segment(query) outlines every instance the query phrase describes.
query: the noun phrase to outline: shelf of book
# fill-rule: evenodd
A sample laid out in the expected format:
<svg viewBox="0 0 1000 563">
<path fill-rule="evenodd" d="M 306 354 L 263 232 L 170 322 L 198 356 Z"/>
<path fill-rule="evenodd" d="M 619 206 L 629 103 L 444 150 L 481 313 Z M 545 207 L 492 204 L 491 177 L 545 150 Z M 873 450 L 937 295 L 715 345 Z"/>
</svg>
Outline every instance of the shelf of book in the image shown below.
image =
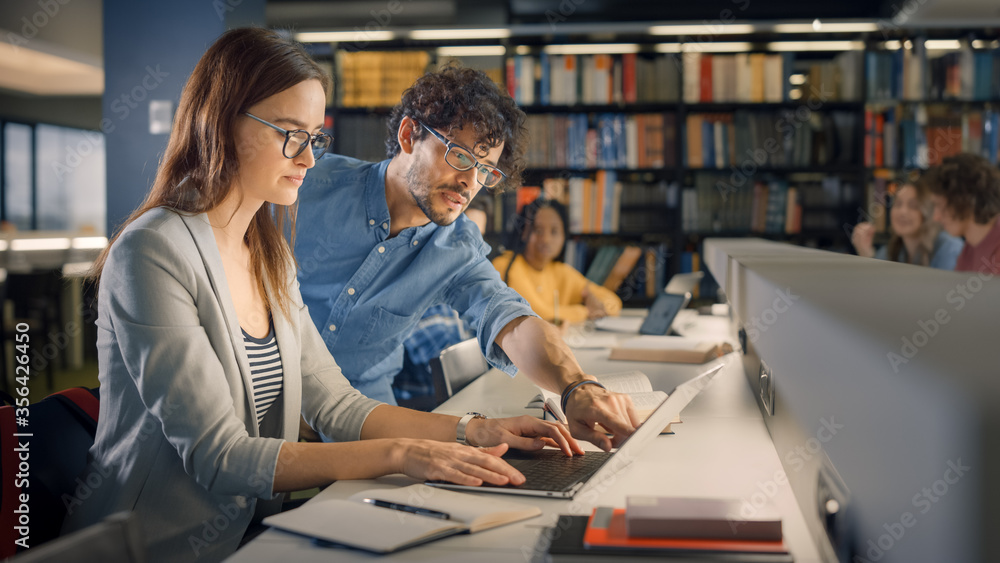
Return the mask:
<svg viewBox="0 0 1000 563">
<path fill-rule="evenodd" d="M 899 33 L 899 49 L 889 50 L 882 34 L 865 36 L 864 50 L 836 52 L 765 52 L 766 41 L 751 38 L 751 51 L 730 53 L 662 52 L 656 38 L 620 37 L 639 42 L 638 53 L 569 55 L 550 52 L 537 36 L 502 40 L 508 55 L 470 59 L 506 89 L 528 116 L 529 139 L 524 194 L 498 195 L 493 224 L 501 231 L 522 204 L 542 192 L 567 204 L 577 247 L 574 264 L 586 271 L 599 247 L 634 243 L 661 251 L 661 276 L 689 268 L 703 236 L 755 236 L 848 250 L 851 226 L 866 219 L 876 223 L 879 238 L 887 236 L 887 215 L 900 171 L 923 169 L 958 151 L 972 151 L 1000 161 L 1000 49 L 976 47 L 966 38 L 957 51 L 928 50 L 916 29 Z M 379 51 L 367 68 L 361 59 L 348 61 L 348 76 L 338 76 L 338 99 L 349 103 L 329 108 L 335 122 L 337 152 L 361 151 L 367 159 L 380 159 L 390 101 L 398 100 L 406 73 L 435 66 L 434 43 L 397 47 L 426 54 L 398 57 L 391 51 Z M 343 69 L 345 59 L 338 54 L 333 65 Z M 978 34 L 995 38 L 995 30 Z M 499 241 L 500 232 L 487 235 Z"/>
</svg>

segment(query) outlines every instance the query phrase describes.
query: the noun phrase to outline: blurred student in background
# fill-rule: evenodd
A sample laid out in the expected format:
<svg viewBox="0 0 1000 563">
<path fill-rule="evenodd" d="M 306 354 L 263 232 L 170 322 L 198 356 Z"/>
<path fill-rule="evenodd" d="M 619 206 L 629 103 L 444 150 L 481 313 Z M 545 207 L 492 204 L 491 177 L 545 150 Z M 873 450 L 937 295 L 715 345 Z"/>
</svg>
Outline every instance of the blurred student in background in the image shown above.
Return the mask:
<svg viewBox="0 0 1000 563">
<path fill-rule="evenodd" d="M 955 269 L 959 271 L 976 271 L 1000 275 L 1000 181 L 1000 171 L 986 159 L 981 156 L 969 153 L 962 153 L 944 159 L 942 164 L 928 171 L 920 181 L 929 189 L 934 207 L 934 217 L 950 235 L 964 238 L 965 245 L 957 260 Z"/>
<path fill-rule="evenodd" d="M 926 187 L 923 183 L 903 183 L 893 198 L 890 213 L 891 236 L 887 244 L 875 250 L 873 243 L 876 228 L 869 222 L 858 223 L 852 234 L 852 243 L 860 256 L 949 270 L 955 269 L 956 260 L 963 247 L 962 240 L 950 235 L 936 222 L 931 220 L 933 205 Z"/>
<path fill-rule="evenodd" d="M 561 261 L 567 234 L 568 222 L 566 208 L 557 201 L 540 198 L 524 207 L 518 217 L 508 245 L 509 250 L 493 260 L 493 264 L 500 273 L 503 280 L 523 297 L 540 317 L 551 322 L 576 322 L 618 314 L 622 307 L 621 299 L 613 292 L 590 281 L 575 269 Z"/>
</svg>

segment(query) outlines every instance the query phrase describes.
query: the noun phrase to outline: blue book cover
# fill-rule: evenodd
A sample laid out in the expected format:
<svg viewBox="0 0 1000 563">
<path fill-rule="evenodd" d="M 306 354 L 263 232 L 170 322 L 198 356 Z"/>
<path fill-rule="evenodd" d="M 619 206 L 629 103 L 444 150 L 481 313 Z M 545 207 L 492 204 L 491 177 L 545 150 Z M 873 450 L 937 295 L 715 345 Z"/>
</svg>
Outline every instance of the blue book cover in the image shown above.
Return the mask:
<svg viewBox="0 0 1000 563">
<path fill-rule="evenodd" d="M 626 168 L 628 164 L 627 161 L 627 145 L 626 122 L 626 116 L 623 114 L 615 114 L 615 146 L 617 149 L 617 159 L 616 168 Z"/>
<path fill-rule="evenodd" d="M 608 233 L 613 232 L 612 227 L 614 211 L 616 206 L 615 189 L 615 184 L 617 180 L 615 171 L 611 170 L 607 170 L 605 174 L 605 183 L 603 192 L 604 196 L 603 208 L 602 231 Z"/>
<path fill-rule="evenodd" d="M 910 119 L 901 121 L 900 125 L 903 159 L 903 168 L 917 168 L 916 155 L 916 123 Z"/>
<path fill-rule="evenodd" d="M 714 140 L 714 125 L 706 119 L 702 121 L 702 146 L 703 168 L 715 168 Z"/>
<path fill-rule="evenodd" d="M 539 99 L 539 103 L 542 105 L 550 105 L 550 93 L 551 69 L 548 54 L 543 51 L 540 55 L 539 62 L 541 66 L 541 73 Z"/>
<path fill-rule="evenodd" d="M 671 255 L 665 243 L 661 243 L 657 248 L 657 256 L 654 282 L 658 292 L 665 288 L 667 277 Z"/>
<path fill-rule="evenodd" d="M 522 62 L 523 56 L 519 55 L 514 55 L 514 74 L 515 86 L 514 90 L 515 96 L 515 101 L 518 105 L 523 104 L 523 91 L 524 85 L 520 84 L 520 80 L 522 69 Z"/>
<path fill-rule="evenodd" d="M 613 118 L 612 114 L 599 114 L 598 118 L 598 122 L 600 138 L 600 146 L 598 154 L 598 168 L 604 168 L 613 167 L 616 156 L 616 150 L 614 146 L 615 139 Z"/>
<path fill-rule="evenodd" d="M 865 63 L 867 91 L 866 97 L 871 100 L 878 98 L 877 81 L 877 68 L 878 52 L 870 51 L 865 54 Z"/>
</svg>

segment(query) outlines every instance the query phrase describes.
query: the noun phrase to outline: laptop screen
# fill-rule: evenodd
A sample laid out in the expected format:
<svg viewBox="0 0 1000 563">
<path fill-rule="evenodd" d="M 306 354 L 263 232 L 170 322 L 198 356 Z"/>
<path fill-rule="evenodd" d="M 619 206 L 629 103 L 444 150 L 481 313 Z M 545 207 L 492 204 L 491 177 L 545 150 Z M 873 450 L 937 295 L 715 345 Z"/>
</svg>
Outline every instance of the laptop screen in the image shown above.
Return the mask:
<svg viewBox="0 0 1000 563">
<path fill-rule="evenodd" d="M 639 334 L 650 335 L 666 335 L 674 319 L 681 309 L 685 307 L 690 299 L 690 294 L 678 295 L 679 294 L 661 293 L 650 308 L 649 312 L 639 329 Z"/>
</svg>

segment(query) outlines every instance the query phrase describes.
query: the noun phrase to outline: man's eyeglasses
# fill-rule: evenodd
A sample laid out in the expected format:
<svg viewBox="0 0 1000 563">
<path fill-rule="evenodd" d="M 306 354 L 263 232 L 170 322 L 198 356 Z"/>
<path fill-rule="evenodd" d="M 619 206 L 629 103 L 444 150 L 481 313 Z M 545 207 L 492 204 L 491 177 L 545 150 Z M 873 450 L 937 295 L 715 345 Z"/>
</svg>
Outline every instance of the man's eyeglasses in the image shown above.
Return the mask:
<svg viewBox="0 0 1000 563">
<path fill-rule="evenodd" d="M 283 155 L 289 159 L 293 159 L 302 153 L 306 146 L 311 144 L 311 150 L 315 159 L 318 159 L 328 150 L 332 143 L 332 137 L 324 133 L 320 133 L 312 135 L 307 131 L 299 129 L 297 130 L 287 130 L 277 126 L 245 111 L 245 115 L 276 130 L 285 135 L 285 140 L 283 146 Z"/>
<path fill-rule="evenodd" d="M 449 140 L 437 131 L 418 121 L 422 126 L 446 146 L 445 161 L 453 168 L 459 171 L 466 171 L 476 167 L 478 183 L 487 188 L 493 188 L 502 182 L 506 176 L 503 172 L 493 166 L 479 162 L 470 150 Z"/>
</svg>

